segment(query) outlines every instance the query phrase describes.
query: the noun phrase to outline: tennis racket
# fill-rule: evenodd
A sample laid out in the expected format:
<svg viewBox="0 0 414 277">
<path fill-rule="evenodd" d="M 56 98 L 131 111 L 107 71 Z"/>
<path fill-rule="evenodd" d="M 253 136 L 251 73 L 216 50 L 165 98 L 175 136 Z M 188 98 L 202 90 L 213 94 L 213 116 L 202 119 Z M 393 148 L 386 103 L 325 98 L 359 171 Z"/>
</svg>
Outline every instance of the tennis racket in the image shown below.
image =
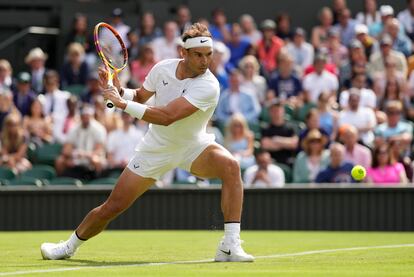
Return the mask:
<svg viewBox="0 0 414 277">
<path fill-rule="evenodd" d="M 118 73 L 125 68 L 128 62 L 128 54 L 125 45 L 117 31 L 110 25 L 104 22 L 101 22 L 96 25 L 94 29 L 94 39 L 96 50 L 106 69 L 108 73 L 108 87 L 113 86 L 113 76 L 115 72 Z M 106 100 L 106 106 L 113 109 L 114 105 L 110 100 Z"/>
</svg>

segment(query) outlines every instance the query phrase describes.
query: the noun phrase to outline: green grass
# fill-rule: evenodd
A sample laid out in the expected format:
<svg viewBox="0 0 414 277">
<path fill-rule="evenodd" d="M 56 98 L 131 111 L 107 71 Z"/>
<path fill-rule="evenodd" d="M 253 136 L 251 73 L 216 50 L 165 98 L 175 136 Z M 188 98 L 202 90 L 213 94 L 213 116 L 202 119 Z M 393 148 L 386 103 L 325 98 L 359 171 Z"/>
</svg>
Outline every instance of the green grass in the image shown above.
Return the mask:
<svg viewBox="0 0 414 277">
<path fill-rule="evenodd" d="M 210 259 L 214 257 L 217 244 L 222 235 L 222 231 L 107 231 L 84 244 L 72 259 L 60 261 L 45 261 L 40 258 L 39 245 L 45 241 L 55 242 L 68 237 L 70 232 L 56 232 L 0 232 L 0 276 L 7 272 L 72 268 L 80 266 L 80 270 L 68 271 L 33 273 L 24 276 L 177 276 L 379 276 L 414 276 L 414 247 L 408 247 L 381 249 L 370 249 L 270 258 L 259 258 L 253 263 L 222 263 L 204 262 L 188 264 L 166 264 L 156 265 L 148 263 L 157 263 L 181 261 L 192 261 Z M 414 233 L 356 232 L 280 232 L 270 231 L 264 232 L 243 231 L 242 235 L 246 252 L 259 256 L 293 253 L 306 251 L 387 245 L 414 244 Z M 102 268 L 87 268 L 93 266 Z"/>
</svg>

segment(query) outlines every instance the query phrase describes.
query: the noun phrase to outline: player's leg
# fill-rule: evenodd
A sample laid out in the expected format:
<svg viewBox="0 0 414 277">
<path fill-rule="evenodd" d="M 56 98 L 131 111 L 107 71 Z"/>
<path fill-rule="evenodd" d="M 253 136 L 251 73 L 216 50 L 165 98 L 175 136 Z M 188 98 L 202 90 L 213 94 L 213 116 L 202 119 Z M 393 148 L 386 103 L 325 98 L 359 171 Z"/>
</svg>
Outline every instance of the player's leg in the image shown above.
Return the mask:
<svg viewBox="0 0 414 277">
<path fill-rule="evenodd" d="M 245 253 L 241 246 L 240 233 L 240 225 L 243 197 L 243 187 L 239 164 L 227 150 L 218 144 L 212 144 L 205 149 L 193 162 L 191 166 L 191 172 L 198 176 L 206 178 L 220 178 L 222 181 L 221 206 L 224 217 L 224 223 L 225 234 L 223 239 L 220 243 L 216 254 L 215 261 L 219 261 L 223 262 L 228 261 L 253 261 L 254 257 Z"/>
<path fill-rule="evenodd" d="M 154 184 L 155 180 L 151 178 L 145 178 L 133 173 L 130 169 L 126 168 L 121 175 L 113 190 L 107 200 L 101 205 L 90 211 L 83 220 L 76 230 L 67 241 L 56 244 L 52 243 L 44 243 L 41 247 L 41 252 L 44 259 L 61 259 L 71 257 L 79 246 L 86 240 L 98 234 L 115 218 L 129 207 L 131 206 L 133 202 L 147 190 L 150 186 Z"/>
</svg>

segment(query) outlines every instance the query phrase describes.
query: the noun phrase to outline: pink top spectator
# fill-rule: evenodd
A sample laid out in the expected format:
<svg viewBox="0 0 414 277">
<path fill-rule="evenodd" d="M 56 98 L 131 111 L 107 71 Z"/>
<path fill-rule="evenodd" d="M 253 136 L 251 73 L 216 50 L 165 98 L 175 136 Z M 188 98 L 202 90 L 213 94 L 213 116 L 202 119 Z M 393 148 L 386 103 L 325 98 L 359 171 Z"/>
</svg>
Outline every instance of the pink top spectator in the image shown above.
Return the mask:
<svg viewBox="0 0 414 277">
<path fill-rule="evenodd" d="M 382 168 L 369 168 L 367 172 L 367 176 L 371 179 L 373 183 L 380 185 L 388 184 L 393 183 L 397 184 L 401 182 L 400 179 L 400 173 L 406 171 L 401 163 L 396 163 L 392 165 L 388 165 Z"/>
<path fill-rule="evenodd" d="M 372 162 L 372 159 L 370 151 L 368 148 L 360 144 L 355 144 L 354 147 L 353 151 L 351 153 L 347 148 L 344 156 L 344 160 L 349 162 L 355 165 L 358 164 L 364 166 L 365 168 L 369 168 Z"/>
<path fill-rule="evenodd" d="M 140 84 L 143 84 L 144 81 L 149 72 L 155 64 L 156 63 L 145 64 L 147 65 L 141 65 L 140 61 L 136 60 L 134 61 L 132 61 L 130 65 L 131 73 L 133 79 Z"/>
</svg>

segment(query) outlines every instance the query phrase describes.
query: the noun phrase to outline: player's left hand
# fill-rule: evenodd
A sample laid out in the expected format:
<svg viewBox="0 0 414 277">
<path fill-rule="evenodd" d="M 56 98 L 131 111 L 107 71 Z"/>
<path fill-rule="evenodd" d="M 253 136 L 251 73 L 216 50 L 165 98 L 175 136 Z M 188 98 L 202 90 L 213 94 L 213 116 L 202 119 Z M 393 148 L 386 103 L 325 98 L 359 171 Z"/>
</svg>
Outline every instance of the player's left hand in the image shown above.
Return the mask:
<svg viewBox="0 0 414 277">
<path fill-rule="evenodd" d="M 115 106 L 119 108 L 124 109 L 126 105 L 126 101 L 123 99 L 121 97 L 116 87 L 112 86 L 108 86 L 103 92 L 104 99 L 110 100 Z"/>
</svg>

